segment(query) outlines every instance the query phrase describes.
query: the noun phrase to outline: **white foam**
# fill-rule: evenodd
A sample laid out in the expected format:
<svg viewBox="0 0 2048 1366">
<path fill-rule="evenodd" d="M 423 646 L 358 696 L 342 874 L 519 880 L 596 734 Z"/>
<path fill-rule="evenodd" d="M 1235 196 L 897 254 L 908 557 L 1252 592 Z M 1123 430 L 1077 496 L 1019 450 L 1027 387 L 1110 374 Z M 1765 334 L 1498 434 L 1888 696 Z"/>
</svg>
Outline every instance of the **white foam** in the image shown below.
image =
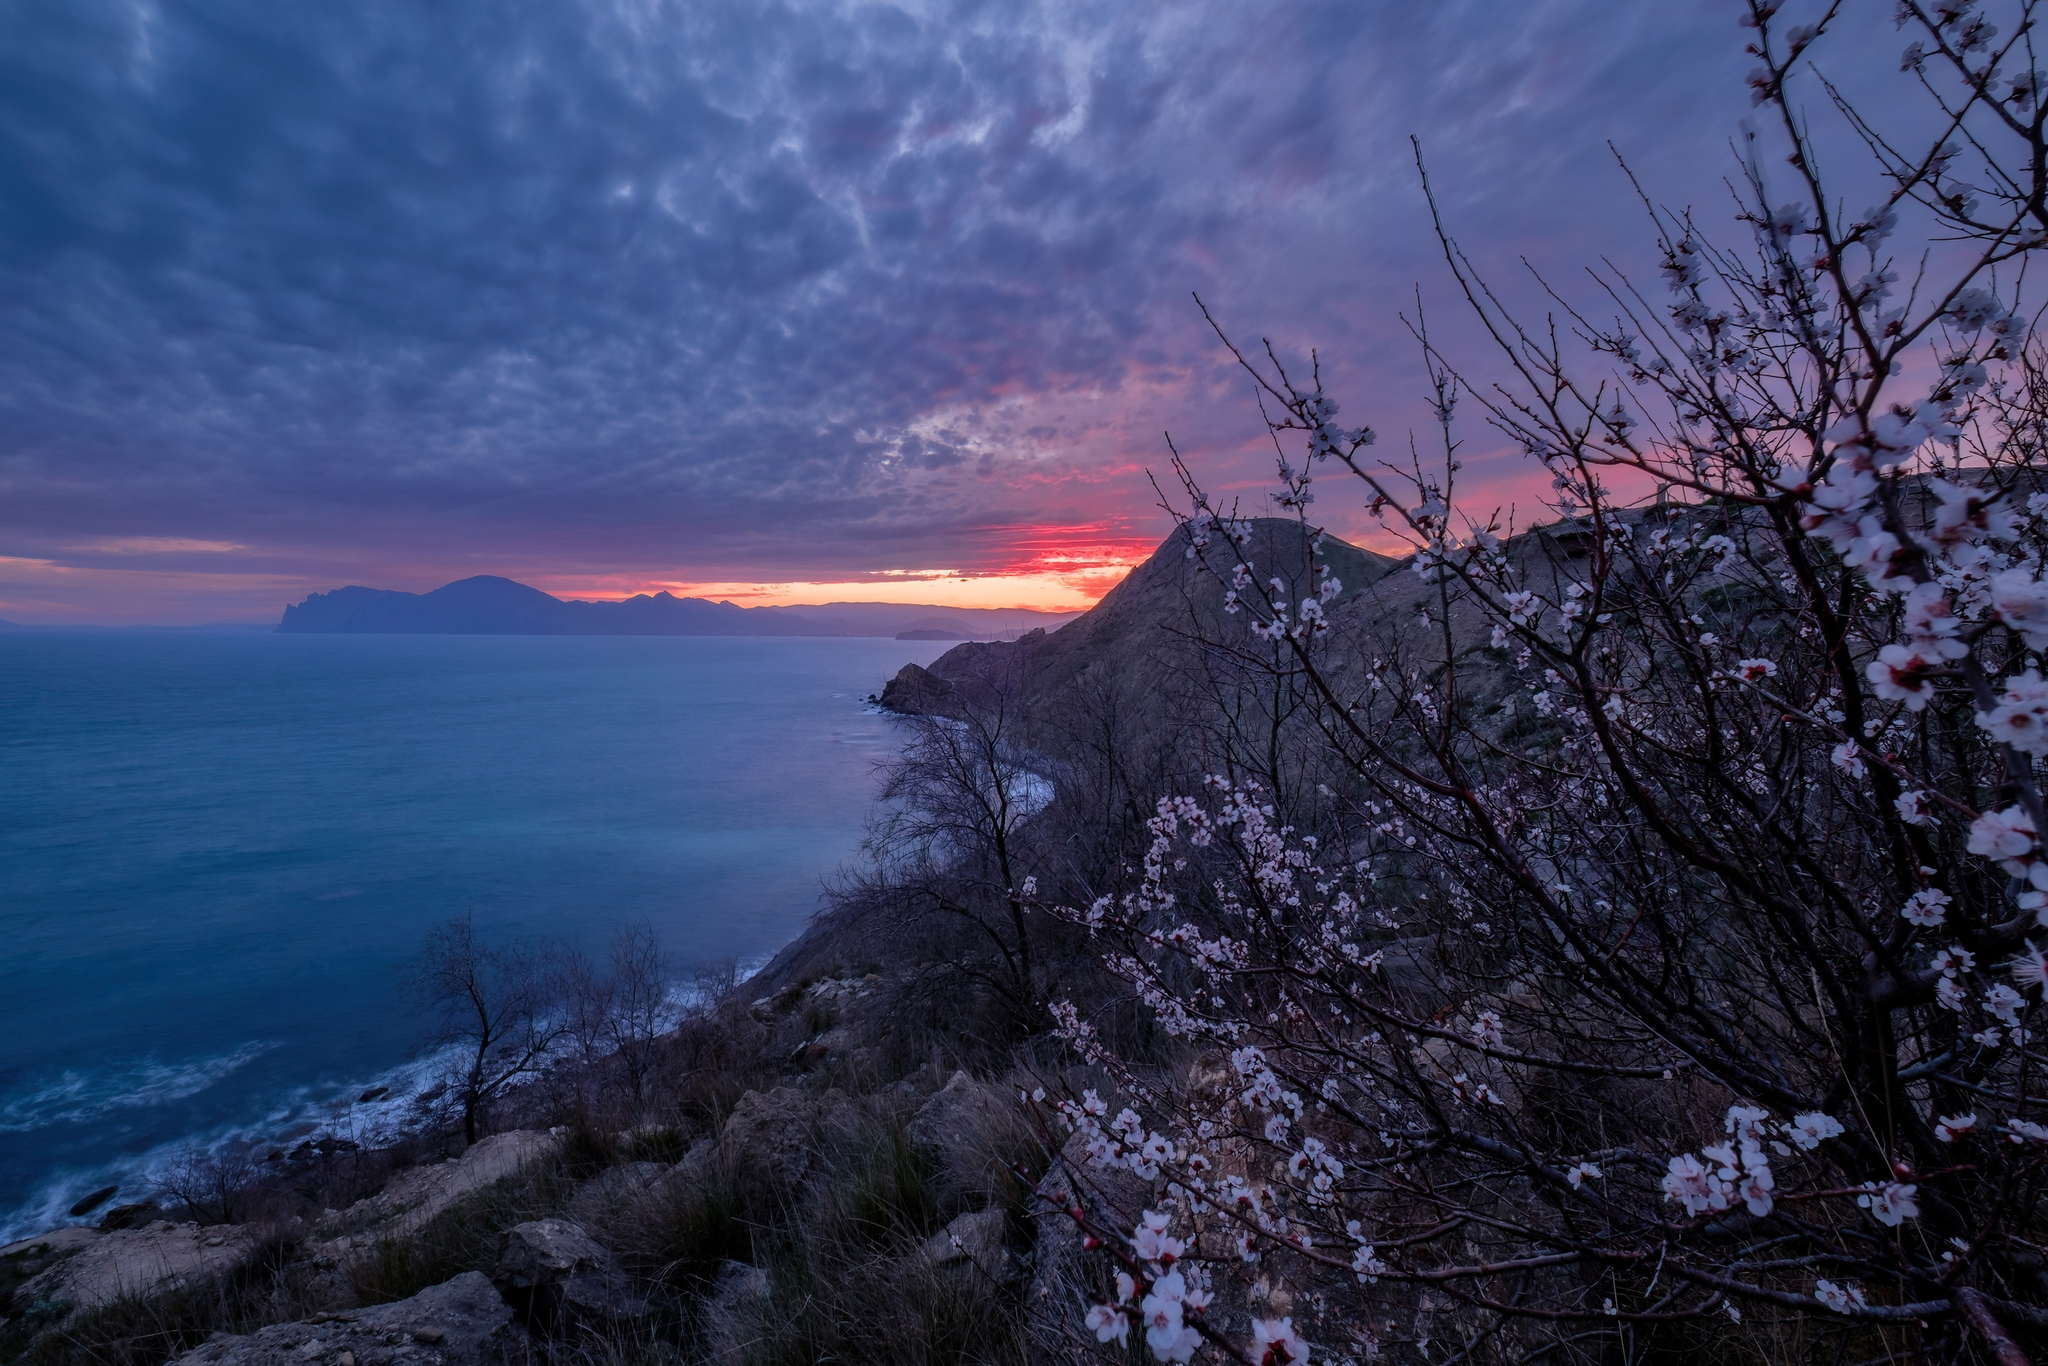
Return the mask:
<svg viewBox="0 0 2048 1366">
<path fill-rule="evenodd" d="M 172 1167 L 194 1155 L 252 1146 L 293 1146 L 281 1136 L 301 1130 L 308 1136 L 344 1138 L 368 1148 L 390 1145 L 435 1119 L 433 1103 L 422 1104 L 422 1093 L 454 1073 L 463 1050 L 453 1047 L 391 1067 L 367 1080 L 343 1085 L 303 1086 L 279 1098 L 261 1118 L 227 1124 L 90 1167 L 61 1168 L 51 1172 L 16 1210 L 0 1216 L 0 1244 L 97 1219 L 103 1210 L 82 1219 L 69 1216 L 68 1207 L 88 1191 L 118 1184 L 122 1202 L 147 1198 Z M 220 1057 L 182 1064 L 161 1064 L 151 1060 L 90 1073 L 66 1073 L 0 1108 L 0 1120 L 12 1124 L 0 1132 L 19 1132 L 55 1123 L 93 1118 L 115 1108 L 156 1104 L 197 1094 L 274 1045 L 252 1042 Z M 659 1026 L 666 1031 L 713 1004 L 704 985 L 687 981 L 671 988 Z M 765 953 L 738 962 L 734 981 L 745 982 L 774 957 Z M 356 1099 L 379 1088 L 389 1093 L 374 1102 Z M 557 1051 L 557 1060 L 567 1060 L 567 1045 Z"/>
<path fill-rule="evenodd" d="M 89 1072 L 67 1070 L 0 1105 L 0 1133 L 21 1133 L 62 1123 L 88 1122 L 115 1110 L 146 1107 L 192 1096 L 210 1087 L 274 1045 L 257 1041 L 217 1057 L 167 1064 L 151 1057 Z"/>
</svg>

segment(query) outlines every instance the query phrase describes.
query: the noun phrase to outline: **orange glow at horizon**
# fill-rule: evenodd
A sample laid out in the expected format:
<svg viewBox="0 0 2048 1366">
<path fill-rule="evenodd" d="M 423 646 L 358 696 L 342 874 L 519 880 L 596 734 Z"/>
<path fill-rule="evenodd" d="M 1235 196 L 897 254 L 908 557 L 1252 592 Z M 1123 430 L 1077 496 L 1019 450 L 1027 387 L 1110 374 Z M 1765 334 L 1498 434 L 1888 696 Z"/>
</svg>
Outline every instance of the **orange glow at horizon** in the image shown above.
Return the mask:
<svg viewBox="0 0 2048 1366">
<path fill-rule="evenodd" d="M 708 579 L 560 580 L 535 584 L 559 596 L 614 600 L 663 590 L 681 596 L 730 601 L 743 606 L 805 606 L 837 601 L 888 602 L 962 608 L 1075 612 L 1087 610 L 1157 548 L 1158 540 L 1093 526 L 1034 526 L 1002 530 L 996 558 L 1009 561 L 995 568 L 930 568 L 880 570 L 792 580 Z"/>
</svg>

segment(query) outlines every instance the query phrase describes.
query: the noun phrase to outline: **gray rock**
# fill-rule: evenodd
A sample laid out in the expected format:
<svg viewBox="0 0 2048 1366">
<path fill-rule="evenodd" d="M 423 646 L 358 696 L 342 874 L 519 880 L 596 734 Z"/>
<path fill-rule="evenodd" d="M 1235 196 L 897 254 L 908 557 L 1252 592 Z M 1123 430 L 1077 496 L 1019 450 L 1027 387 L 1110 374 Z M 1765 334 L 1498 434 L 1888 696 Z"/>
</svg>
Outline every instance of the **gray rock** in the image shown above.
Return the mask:
<svg viewBox="0 0 2048 1366">
<path fill-rule="evenodd" d="M 114 1231 L 143 1227 L 161 1218 L 164 1211 L 153 1200 L 113 1206 L 106 1211 L 98 1225 L 99 1231 Z"/>
<path fill-rule="evenodd" d="M 117 1184 L 104 1187 L 87 1194 L 69 1208 L 68 1213 L 73 1217 L 83 1217 L 105 1203 L 119 1191 Z"/>
<path fill-rule="evenodd" d="M 1063 1207 L 1049 1208 L 1040 1203 L 1033 1210 L 1032 1276 L 1026 1299 L 1033 1312 L 1049 1314 L 1078 1332 L 1091 1287 L 1083 1234 Z M 1045 1178 L 1046 1184 L 1072 1202 L 1076 1191 L 1086 1191 L 1082 1205 L 1113 1228 L 1131 1228 L 1150 1201 L 1154 1187 L 1122 1166 L 1103 1168 L 1091 1165 L 1078 1135 L 1063 1148 L 1060 1165 Z"/>
<path fill-rule="evenodd" d="M 449 1162 L 415 1167 L 400 1173 L 379 1193 L 321 1220 L 315 1230 L 319 1239 L 346 1239 L 358 1244 L 400 1239 L 416 1234 L 438 1216 L 501 1179 L 517 1174 L 521 1169 L 551 1157 L 559 1150 L 560 1140 L 550 1132 L 514 1131 L 487 1137 Z"/>
<path fill-rule="evenodd" d="M 560 1219 L 546 1219 L 519 1224 L 503 1234 L 492 1280 L 523 1321 L 539 1333 L 562 1336 L 636 1318 L 647 1314 L 649 1308 L 610 1252 L 595 1241 L 582 1226 Z"/>
<path fill-rule="evenodd" d="M 174 1288 L 213 1282 L 251 1262 L 259 1239 L 248 1227 L 223 1226 L 204 1228 L 194 1223 L 176 1224 L 160 1221 L 141 1228 L 100 1234 L 19 1287 L 12 1301 L 18 1313 L 39 1305 L 46 1312 L 63 1306 L 71 1316 L 123 1298 L 146 1296 Z"/>
<path fill-rule="evenodd" d="M 818 1109 L 814 1100 L 803 1091 L 790 1087 L 779 1087 L 766 1093 L 748 1092 L 741 1099 L 721 1131 L 720 1146 L 736 1167 L 778 1189 L 793 1189 L 808 1172 L 812 1159 L 812 1131 Z"/>
<path fill-rule="evenodd" d="M 944 1087 L 927 1099 L 908 1125 L 909 1136 L 937 1157 L 942 1197 L 950 1199 L 993 1198 L 1003 1183 L 994 1169 L 1007 1154 L 1014 1133 L 1023 1125 L 1014 1092 L 977 1082 L 964 1071 L 955 1071 Z"/>
<path fill-rule="evenodd" d="M 471 1271 L 400 1302 L 337 1314 L 322 1314 L 301 1322 L 270 1327 L 248 1336 L 218 1335 L 175 1360 L 177 1366 L 334 1366 L 348 1354 L 355 1366 L 524 1366 L 532 1356 L 529 1341 L 513 1321 L 512 1312 L 483 1274 Z"/>
<path fill-rule="evenodd" d="M 911 1121 L 910 1134 L 918 1141 L 943 1151 L 973 1144 L 986 1124 L 999 1118 L 1010 1102 L 998 1097 L 963 1071 L 955 1071 L 944 1087 L 927 1100 Z"/>
<path fill-rule="evenodd" d="M 833 1089 L 816 1098 L 795 1087 L 779 1087 L 767 1092 L 749 1092 L 743 1095 L 723 1127 L 716 1143 L 695 1144 L 678 1165 L 657 1184 L 664 1190 L 699 1188 L 723 1174 L 751 1187 L 779 1193 L 795 1190 L 809 1173 L 820 1132 L 848 1124 L 852 1108 L 843 1093 Z"/>
<path fill-rule="evenodd" d="M 89 1246 L 101 1236 L 98 1230 L 87 1227 L 74 1226 L 56 1229 L 0 1247 L 0 1259 L 44 1259 L 66 1256 Z"/>
<path fill-rule="evenodd" d="M 956 1276 L 969 1285 L 996 1286 L 1014 1281 L 1021 1269 L 1006 1247 L 1008 1217 L 998 1208 L 960 1215 L 924 1244 L 919 1253 L 935 1268 Z"/>
<path fill-rule="evenodd" d="M 764 1327 L 774 1308 L 770 1280 L 764 1269 L 729 1259 L 721 1265 L 697 1318 L 701 1355 L 696 1357 L 708 1366 L 742 1366 L 758 1358 Z"/>
<path fill-rule="evenodd" d="M 766 1306 L 772 1295 L 770 1280 L 765 1270 L 747 1263 L 728 1259 L 721 1264 L 708 1297 L 708 1301 L 714 1312 L 732 1313 L 751 1307 Z"/>
</svg>

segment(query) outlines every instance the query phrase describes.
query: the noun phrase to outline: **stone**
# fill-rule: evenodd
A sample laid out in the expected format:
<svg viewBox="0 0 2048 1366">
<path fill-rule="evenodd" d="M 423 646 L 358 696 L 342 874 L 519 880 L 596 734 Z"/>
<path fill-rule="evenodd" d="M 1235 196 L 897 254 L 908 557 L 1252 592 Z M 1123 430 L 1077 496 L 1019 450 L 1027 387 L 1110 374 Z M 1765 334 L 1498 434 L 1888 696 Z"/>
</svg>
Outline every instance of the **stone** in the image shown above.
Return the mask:
<svg viewBox="0 0 2048 1366">
<path fill-rule="evenodd" d="M 1065 1202 L 1070 1199 L 1072 1173 L 1085 1173 L 1088 1210 L 1111 1228 L 1131 1228 L 1150 1203 L 1154 1187 L 1124 1166 L 1098 1167 L 1091 1163 L 1078 1134 L 1063 1147 L 1060 1164 L 1044 1179 L 1061 1196 L 1059 1205 L 1036 1203 L 1030 1218 L 1034 1226 L 1031 1281 L 1025 1298 L 1033 1313 L 1046 1313 L 1078 1333 L 1091 1289 L 1083 1233 L 1066 1212 Z"/>
<path fill-rule="evenodd" d="M 69 1208 L 68 1212 L 71 1217 L 83 1217 L 111 1198 L 119 1189 L 119 1185 L 109 1185 L 86 1195 Z"/>
<path fill-rule="evenodd" d="M 342 1366 L 525 1366 L 532 1358 L 531 1345 L 489 1279 L 477 1272 L 467 1272 L 403 1301 L 270 1327 L 248 1336 L 218 1335 L 175 1360 L 177 1366 L 299 1366 L 326 1361 Z"/>
<path fill-rule="evenodd" d="M 1007 1248 L 1008 1219 L 1000 1208 L 959 1215 L 923 1245 L 919 1254 L 938 1270 L 954 1275 L 968 1285 L 999 1286 L 1014 1281 L 1021 1270 Z"/>
<path fill-rule="evenodd" d="M 691 1186 L 702 1185 L 721 1162 L 739 1179 L 777 1191 L 795 1190 L 811 1167 L 815 1131 L 826 1107 L 797 1087 L 779 1087 L 767 1092 L 745 1092 L 722 1128 L 717 1144 L 694 1146 L 663 1184 L 678 1182 Z M 845 1103 L 843 1095 L 828 1093 L 842 1107 Z"/>
<path fill-rule="evenodd" d="M 715 1310 L 730 1313 L 750 1307 L 765 1306 L 772 1297 L 772 1288 L 767 1272 L 761 1268 L 744 1262 L 729 1259 L 721 1263 L 707 1299 Z"/>
<path fill-rule="evenodd" d="M 914 1115 L 907 1129 L 910 1137 L 937 1157 L 942 1196 L 954 1199 L 988 1198 L 999 1185 L 990 1169 L 999 1152 L 990 1150 L 1019 1122 L 1014 1094 L 980 1084 L 963 1071 L 955 1071 L 942 1089 L 930 1096 Z"/>
<path fill-rule="evenodd" d="M 0 1260 L 23 1258 L 45 1259 L 66 1256 L 91 1244 L 101 1236 L 100 1231 L 88 1227 L 78 1226 L 55 1229 L 31 1238 L 0 1246 Z"/>
<path fill-rule="evenodd" d="M 61 1311 L 70 1317 L 124 1297 L 139 1296 L 215 1281 L 247 1265 L 254 1257 L 258 1238 L 246 1227 L 203 1228 L 195 1223 L 174 1224 L 160 1220 L 140 1229 L 125 1229 L 100 1235 L 73 1255 L 33 1277 L 16 1290 L 13 1301 L 18 1313 L 40 1306 L 43 1313 Z"/>
<path fill-rule="evenodd" d="M 997 1118 L 1008 1102 L 995 1096 L 963 1070 L 956 1070 L 942 1089 L 932 1095 L 920 1108 L 910 1123 L 909 1132 L 914 1139 L 941 1152 L 967 1146 L 975 1140 L 986 1121 Z"/>
<path fill-rule="evenodd" d="M 445 1212 L 499 1180 L 556 1154 L 561 1141 L 549 1132 L 525 1130 L 492 1135 L 469 1148 L 455 1161 L 407 1169 L 391 1180 L 382 1191 L 336 1214 L 323 1217 L 315 1228 L 315 1237 L 324 1241 L 348 1237 L 352 1243 L 410 1237 Z"/>
<path fill-rule="evenodd" d="M 144 1226 L 159 1219 L 163 1212 L 153 1200 L 114 1206 L 103 1215 L 98 1228 L 102 1231 L 114 1231 Z"/>
<path fill-rule="evenodd" d="M 546 1219 L 519 1224 L 501 1236 L 498 1259 L 492 1279 L 509 1305 L 532 1330 L 548 1336 L 572 1336 L 576 1331 L 643 1317 L 649 1309 L 611 1253 L 595 1241 L 583 1227 L 562 1219 Z"/>
</svg>

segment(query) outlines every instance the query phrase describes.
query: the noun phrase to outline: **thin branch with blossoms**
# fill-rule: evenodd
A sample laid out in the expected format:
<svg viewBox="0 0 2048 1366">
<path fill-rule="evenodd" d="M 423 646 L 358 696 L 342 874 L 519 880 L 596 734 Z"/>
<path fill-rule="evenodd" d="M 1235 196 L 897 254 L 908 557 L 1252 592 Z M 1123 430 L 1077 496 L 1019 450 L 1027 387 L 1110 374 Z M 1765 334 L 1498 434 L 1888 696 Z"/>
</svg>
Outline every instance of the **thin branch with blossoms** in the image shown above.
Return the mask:
<svg viewBox="0 0 2048 1366">
<path fill-rule="evenodd" d="M 1169 1075 L 1123 1056 L 1071 1005 L 1054 1007 L 1062 1038 L 1113 1087 L 1040 1098 L 1072 1166 L 1129 1172 L 1153 1195 L 1137 1225 L 1099 1234 L 1106 1248 L 1174 1247 L 1173 1271 L 1202 1301 L 1153 1309 L 1155 1358 L 1186 1361 L 1213 1340 L 1221 1305 L 1244 1306 L 1248 1361 L 1358 1358 L 1386 1348 L 1390 1307 L 1416 1343 L 1450 1336 L 1511 1360 L 1579 1333 L 1744 1333 L 1759 1320 L 1802 1319 L 1830 1356 L 1885 1333 L 1883 1350 L 2019 1361 L 2048 1318 L 2040 1201 L 2048 1195 L 2048 1133 L 2034 1032 L 2048 973 L 2048 860 L 2039 761 L 2048 756 L 2048 355 L 2022 314 L 2017 265 L 2048 242 L 2048 150 L 2026 0 L 1993 19 L 1973 0 L 1898 6 L 1915 35 L 1902 67 L 1932 101 L 1933 140 L 1910 153 L 1858 115 L 1834 83 L 1818 87 L 1871 153 L 1874 208 L 1846 214 L 1798 98 L 1840 5 L 1791 23 L 1778 0 L 1749 0 L 1750 89 L 1775 126 L 1741 141 L 1736 248 L 1645 200 L 1669 302 L 1657 302 L 1612 264 L 1593 273 L 1608 322 L 1538 280 L 1555 313 L 1525 323 L 1461 250 L 1432 197 L 1445 262 L 1502 368 L 1481 384 L 1414 323 L 1441 435 L 1440 462 L 1377 460 L 1370 428 L 1341 428 L 1318 361 L 1292 372 L 1272 345 L 1248 355 L 1202 310 L 1254 382 L 1277 450 L 1281 496 L 1314 563 L 1322 533 L 1308 518 L 1319 468 L 1341 467 L 1410 550 L 1403 585 L 1293 597 L 1173 450 L 1187 552 L 1312 703 L 1302 735 L 1350 775 L 1312 827 L 1296 824 L 1293 797 L 1228 773 L 1158 802 L 1134 883 L 1083 908 L 1043 907 L 1083 930 L 1178 1050 Z M 1555 525 L 1521 531 L 1458 505 L 1456 411 L 1463 398 L 1553 475 Z M 1929 243 L 1905 286 L 1892 242 L 1905 232 Z M 1104 1342 L 1135 1312 L 1128 1295 L 1090 1318 Z M 1623 499 L 1624 476 L 1656 486 L 1655 500 Z M 1765 169 L 1781 154 L 1793 186 L 1780 192 Z M 1291 1315 L 1256 1313 L 1284 1284 Z"/>
</svg>

